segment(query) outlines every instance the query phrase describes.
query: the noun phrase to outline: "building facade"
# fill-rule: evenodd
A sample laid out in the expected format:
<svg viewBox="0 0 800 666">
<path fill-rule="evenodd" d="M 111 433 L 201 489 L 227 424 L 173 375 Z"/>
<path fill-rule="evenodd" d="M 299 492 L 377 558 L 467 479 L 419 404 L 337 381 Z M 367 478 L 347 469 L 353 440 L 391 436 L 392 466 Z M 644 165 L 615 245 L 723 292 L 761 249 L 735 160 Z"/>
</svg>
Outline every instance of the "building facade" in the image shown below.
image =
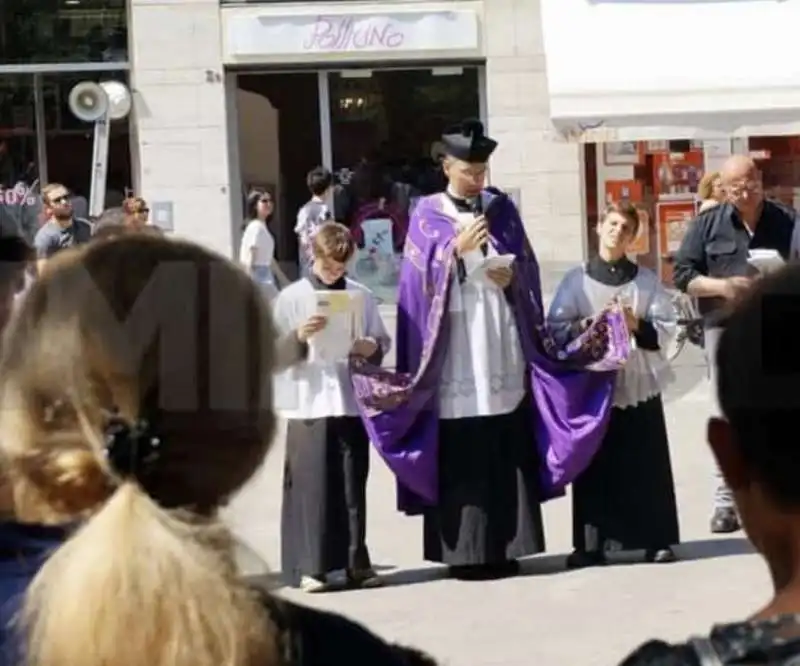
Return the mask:
<svg viewBox="0 0 800 666">
<path fill-rule="evenodd" d="M 267 2 L 220 5 L 218 0 L 130 0 L 131 75 L 135 104 L 134 143 L 136 189 L 151 201 L 172 203 L 175 231 L 230 253 L 238 238 L 243 185 L 261 183 L 276 187 L 276 170 L 285 179 L 291 165 L 257 171 L 277 153 L 303 153 L 296 161 L 307 169 L 319 162 L 338 170 L 337 157 L 362 138 L 357 130 L 336 132 L 337 113 L 366 98 L 350 95 L 333 99 L 337 88 L 359 89 L 359 80 L 388 72 L 428 70 L 441 78 L 441 87 L 475 86 L 474 94 L 449 105 L 450 115 L 480 115 L 500 145 L 491 164 L 491 182 L 515 194 L 543 265 L 581 261 L 585 253 L 580 145 L 559 140 L 550 122 L 544 51 L 538 3 L 515 0 L 363 3 L 318 1 L 314 3 Z M 303 97 L 301 77 L 316 81 L 317 96 L 309 94 L 304 108 L 288 114 L 288 118 L 307 114 L 306 138 L 300 126 L 295 140 L 279 132 L 280 145 L 258 145 L 268 121 L 243 85 L 262 93 L 268 76 L 298 90 L 297 97 Z M 438 113 L 421 107 L 399 122 L 426 124 Z M 298 166 L 280 189 L 296 188 L 304 173 Z M 384 75 L 390 89 L 404 86 L 402 75 Z M 291 207 L 282 214 L 290 223 Z M 453 82 L 458 75 L 470 82 Z"/>
<path fill-rule="evenodd" d="M 491 182 L 515 197 L 542 264 L 546 291 L 565 268 L 592 254 L 595 224 L 607 202 L 624 197 L 639 203 L 645 223 L 636 250 L 639 260 L 669 276 L 665 267 L 695 209 L 698 180 L 733 152 L 749 152 L 761 164 L 768 194 L 791 204 L 800 203 L 800 67 L 792 51 L 792 27 L 800 21 L 799 1 L 752 0 L 731 2 L 600 0 L 318 0 L 303 3 L 280 0 L 36 0 L 21 11 L 16 0 L 0 4 L 0 213 L 18 217 L 38 185 L 59 180 L 86 197 L 92 165 L 92 127 L 75 119 L 66 104 L 70 89 L 79 81 L 119 79 L 132 89 L 133 111 L 128 119 L 112 123 L 108 176 L 109 204 L 131 189 L 149 200 L 155 223 L 231 255 L 239 242 L 245 191 L 256 186 L 271 190 L 279 205 L 273 227 L 282 261 L 296 259 L 292 218 L 306 196 L 305 173 L 318 163 L 330 167 L 354 191 L 364 163 L 379 160 L 401 181 L 430 167 L 436 137 L 449 121 L 479 116 L 500 144 L 489 169 Z M 656 35 L 681 36 L 689 25 L 704 34 L 687 49 L 659 45 Z M 349 215 L 352 201 L 332 203 Z M 752 48 L 731 48 L 732 41 Z"/>
</svg>

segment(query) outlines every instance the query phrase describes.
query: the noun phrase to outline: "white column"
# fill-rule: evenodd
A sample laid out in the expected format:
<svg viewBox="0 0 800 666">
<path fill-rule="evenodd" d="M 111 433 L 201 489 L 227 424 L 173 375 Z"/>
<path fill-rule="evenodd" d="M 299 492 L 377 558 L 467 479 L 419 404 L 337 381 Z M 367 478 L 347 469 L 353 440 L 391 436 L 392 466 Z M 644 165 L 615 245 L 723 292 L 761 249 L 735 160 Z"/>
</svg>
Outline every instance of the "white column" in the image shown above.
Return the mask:
<svg viewBox="0 0 800 666">
<path fill-rule="evenodd" d="M 538 0 L 484 0 L 484 46 L 487 57 L 487 100 L 490 135 L 500 142 L 491 164 L 491 181 L 500 188 L 519 188 L 522 202 L 522 217 L 542 267 L 543 288 L 547 293 L 567 266 L 582 261 L 584 257 L 584 205 L 582 197 L 582 167 L 579 146 L 558 141 L 550 121 L 540 9 Z"/>
<path fill-rule="evenodd" d="M 221 52 L 219 0 L 130 0 L 129 22 L 131 53 L 131 81 L 134 94 L 134 117 L 137 155 L 139 193 L 149 201 L 155 213 L 159 204 L 172 205 L 175 236 L 190 238 L 230 257 L 233 248 L 234 230 L 242 221 L 231 219 L 231 171 L 229 167 L 228 123 Z"/>
</svg>

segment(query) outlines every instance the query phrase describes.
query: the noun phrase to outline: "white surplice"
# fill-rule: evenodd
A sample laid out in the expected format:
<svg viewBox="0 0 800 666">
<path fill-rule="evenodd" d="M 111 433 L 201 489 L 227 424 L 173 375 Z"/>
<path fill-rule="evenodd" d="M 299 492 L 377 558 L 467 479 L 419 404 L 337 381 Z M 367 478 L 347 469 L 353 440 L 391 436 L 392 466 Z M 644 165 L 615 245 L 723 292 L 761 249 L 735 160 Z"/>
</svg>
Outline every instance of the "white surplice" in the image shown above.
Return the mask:
<svg viewBox="0 0 800 666">
<path fill-rule="evenodd" d="M 501 288 L 480 279 L 467 279 L 461 284 L 455 271 L 451 276 L 450 317 L 450 331 L 439 393 L 440 418 L 447 419 L 502 415 L 514 412 L 525 396 L 526 368 L 515 320 Z M 474 221 L 474 215 L 460 213 L 450 198 L 442 194 L 442 207 L 445 214 L 452 218 L 453 224 L 459 227 Z M 463 259 L 467 273 L 485 258 L 479 249 L 466 254 Z M 488 256 L 496 256 L 497 252 L 489 245 Z"/>
<path fill-rule="evenodd" d="M 312 356 L 309 360 L 302 361 L 276 376 L 274 381 L 275 401 L 276 408 L 281 416 L 288 419 L 314 419 L 341 416 L 355 416 L 359 414 L 350 379 L 346 359 L 329 362 L 315 361 Z M 316 287 L 305 277 L 281 291 L 273 305 L 273 315 L 280 333 L 284 335 L 300 327 L 315 310 Z M 375 298 L 367 287 L 351 279 L 346 279 L 346 289 L 362 291 L 364 301 L 362 330 L 364 337 L 376 339 L 385 356 L 391 346 L 391 339 L 381 318 Z"/>
<path fill-rule="evenodd" d="M 658 335 L 659 350 L 634 348 L 624 367 L 617 372 L 613 406 L 622 408 L 634 407 L 662 393 L 675 377 L 665 351 L 676 333 L 677 325 L 676 315 L 669 296 L 655 273 L 644 267 L 639 267 L 634 279 L 619 285 L 605 284 L 592 277 L 585 266 L 579 266 L 568 272 L 560 283 L 550 308 L 548 323 L 557 340 L 564 343 L 568 340 L 570 327 L 582 319 L 595 316 L 615 298 L 620 298 L 631 307 L 636 317 L 646 320 L 653 325 Z"/>
</svg>

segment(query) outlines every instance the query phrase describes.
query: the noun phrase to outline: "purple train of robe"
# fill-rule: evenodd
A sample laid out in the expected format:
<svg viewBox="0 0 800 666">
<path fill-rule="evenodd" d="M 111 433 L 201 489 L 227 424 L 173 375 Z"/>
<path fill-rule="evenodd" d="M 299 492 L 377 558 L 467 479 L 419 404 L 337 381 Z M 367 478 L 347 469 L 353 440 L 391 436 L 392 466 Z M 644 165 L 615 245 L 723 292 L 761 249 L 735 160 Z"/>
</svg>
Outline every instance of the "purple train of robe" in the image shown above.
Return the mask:
<svg viewBox="0 0 800 666">
<path fill-rule="evenodd" d="M 361 359 L 351 359 L 351 376 L 359 409 L 371 440 L 395 475 L 398 483 L 398 509 L 413 515 L 438 502 L 438 393 L 449 337 L 449 292 L 456 259 L 454 251 L 455 224 L 441 209 L 441 195 L 433 195 L 420 200 L 410 222 L 399 283 L 396 345 L 397 371 L 378 368 Z M 482 193 L 490 234 L 490 242 L 499 254 L 513 253 L 516 257 L 511 292 L 511 302 L 530 379 L 536 441 L 540 453 L 542 500 L 563 496 L 566 487 L 584 470 L 599 447 L 605 433 L 611 409 L 615 374 L 630 352 L 629 335 L 620 312 L 610 311 L 598 318 L 592 326 L 567 348 L 558 349 L 545 329 L 538 265 L 514 203 L 504 194 L 491 188 Z"/>
</svg>

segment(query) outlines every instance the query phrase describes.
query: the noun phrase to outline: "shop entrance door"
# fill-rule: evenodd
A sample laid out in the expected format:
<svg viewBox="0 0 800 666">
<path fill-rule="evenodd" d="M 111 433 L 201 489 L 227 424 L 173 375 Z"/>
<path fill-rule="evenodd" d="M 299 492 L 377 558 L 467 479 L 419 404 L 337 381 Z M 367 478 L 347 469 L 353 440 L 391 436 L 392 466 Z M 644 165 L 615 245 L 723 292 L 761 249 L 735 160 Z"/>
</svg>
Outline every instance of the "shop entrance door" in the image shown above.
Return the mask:
<svg viewBox="0 0 800 666">
<path fill-rule="evenodd" d="M 484 117 L 479 67 L 429 67 L 413 69 L 359 70 L 328 73 L 327 81 L 330 117 L 328 147 L 323 136 L 323 153 L 337 178 L 333 204 L 335 217 L 352 229 L 361 247 L 350 273 L 372 288 L 383 302 L 396 300 L 397 272 L 409 216 L 418 197 L 440 191 L 445 187 L 439 161 L 438 140 L 446 127 L 469 117 Z"/>
</svg>

